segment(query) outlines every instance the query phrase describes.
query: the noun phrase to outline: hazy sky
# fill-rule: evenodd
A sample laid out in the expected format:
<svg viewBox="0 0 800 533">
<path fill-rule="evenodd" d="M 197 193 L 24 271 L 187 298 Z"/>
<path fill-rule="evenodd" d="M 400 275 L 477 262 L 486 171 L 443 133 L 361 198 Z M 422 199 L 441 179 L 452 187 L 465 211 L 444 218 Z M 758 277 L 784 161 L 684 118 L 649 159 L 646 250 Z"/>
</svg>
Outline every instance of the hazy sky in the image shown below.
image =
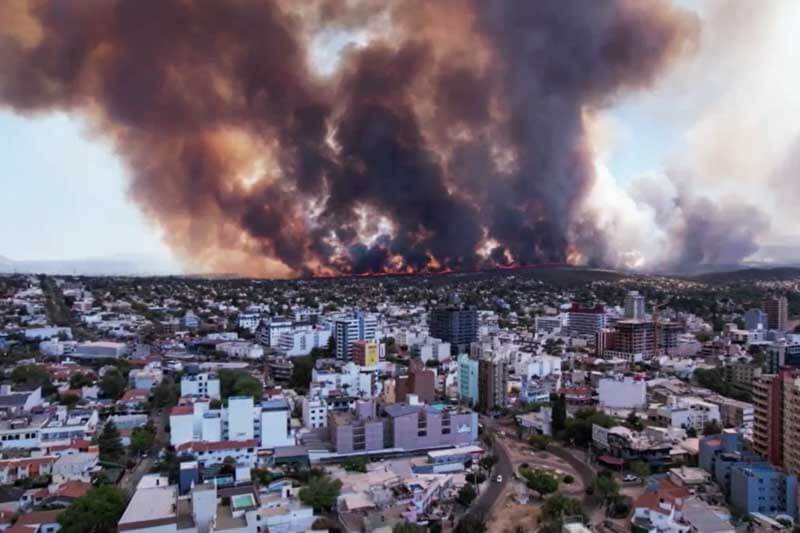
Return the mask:
<svg viewBox="0 0 800 533">
<path fill-rule="evenodd" d="M 27 119 L 9 112 L 0 112 L 0 180 L 3 192 L 3 212 L 0 235 L 0 255 L 19 260 L 80 258 L 121 254 L 142 254 L 166 256 L 170 253 L 161 243 L 158 229 L 147 222 L 138 209 L 126 196 L 126 170 L 107 143 L 97 138 L 89 139 L 81 120 L 59 113 Z"/>
</svg>

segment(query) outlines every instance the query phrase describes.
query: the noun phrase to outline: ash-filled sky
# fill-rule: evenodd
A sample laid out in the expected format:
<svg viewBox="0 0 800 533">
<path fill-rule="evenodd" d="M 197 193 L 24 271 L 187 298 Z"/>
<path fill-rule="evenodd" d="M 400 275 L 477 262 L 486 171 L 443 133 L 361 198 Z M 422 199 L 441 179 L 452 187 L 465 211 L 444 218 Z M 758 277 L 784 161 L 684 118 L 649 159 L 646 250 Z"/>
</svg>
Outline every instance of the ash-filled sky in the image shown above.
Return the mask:
<svg viewBox="0 0 800 533">
<path fill-rule="evenodd" d="M 800 176 L 800 50 L 795 44 L 800 24 L 800 3 L 790 0 L 751 2 L 715 0 L 518 1 L 324 0 L 302 3 L 274 0 L 132 2 L 105 1 L 72 3 L 19 0 L 0 4 L 0 88 L 0 181 L 5 199 L 0 227 L 0 255 L 20 259 L 146 254 L 176 270 L 238 273 L 271 277 L 346 273 L 436 271 L 553 263 L 660 270 L 690 269 L 753 260 L 780 262 L 800 260 Z"/>
</svg>

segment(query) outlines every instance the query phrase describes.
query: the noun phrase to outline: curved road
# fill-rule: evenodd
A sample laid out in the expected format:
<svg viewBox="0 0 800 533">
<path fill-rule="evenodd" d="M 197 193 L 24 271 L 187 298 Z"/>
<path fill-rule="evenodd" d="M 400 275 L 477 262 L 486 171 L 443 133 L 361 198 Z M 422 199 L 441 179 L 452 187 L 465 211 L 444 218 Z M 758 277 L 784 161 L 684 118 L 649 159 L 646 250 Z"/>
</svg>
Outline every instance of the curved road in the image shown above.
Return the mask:
<svg viewBox="0 0 800 533">
<path fill-rule="evenodd" d="M 498 458 L 498 462 L 493 469 L 489 479 L 488 487 L 475 500 L 466 515 L 477 515 L 486 518 L 507 485 L 513 477 L 514 473 L 513 466 L 510 459 L 509 453 L 500 439 L 495 438 L 493 448 Z M 495 426 L 493 418 L 482 418 L 481 421 L 484 426 L 484 432 L 495 434 Z M 495 479 L 497 475 L 501 475 L 503 479 L 502 483 L 497 483 Z"/>
</svg>

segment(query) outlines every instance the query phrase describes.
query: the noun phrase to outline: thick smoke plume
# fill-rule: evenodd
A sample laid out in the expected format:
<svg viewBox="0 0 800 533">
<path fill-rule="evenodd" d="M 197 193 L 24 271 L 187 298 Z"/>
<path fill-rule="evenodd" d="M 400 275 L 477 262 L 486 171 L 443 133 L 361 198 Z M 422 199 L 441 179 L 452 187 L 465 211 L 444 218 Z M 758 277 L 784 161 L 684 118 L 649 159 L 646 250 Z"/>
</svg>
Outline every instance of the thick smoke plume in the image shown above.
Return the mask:
<svg viewBox="0 0 800 533">
<path fill-rule="evenodd" d="M 25 114 L 60 110 L 87 116 L 96 132 L 110 139 L 131 168 L 131 195 L 164 229 L 170 246 L 197 267 L 255 275 L 323 275 L 337 273 L 433 271 L 554 262 L 603 262 L 606 238 L 580 208 L 595 178 L 586 121 L 628 91 L 645 88 L 696 39 L 697 20 L 662 0 L 546 0 L 349 1 L 283 2 L 276 0 L 107 0 L 2 2 L 0 18 L 0 104 Z M 313 63 L 314 42 L 322 35 L 357 36 L 362 40 L 321 66 Z"/>
</svg>

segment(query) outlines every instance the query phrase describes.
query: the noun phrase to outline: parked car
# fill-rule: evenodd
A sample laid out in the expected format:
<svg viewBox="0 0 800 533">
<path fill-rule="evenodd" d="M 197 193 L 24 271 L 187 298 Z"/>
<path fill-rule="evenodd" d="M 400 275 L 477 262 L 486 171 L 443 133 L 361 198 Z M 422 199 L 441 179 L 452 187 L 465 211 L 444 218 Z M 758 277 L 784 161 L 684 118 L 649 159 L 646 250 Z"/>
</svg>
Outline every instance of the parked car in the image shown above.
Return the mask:
<svg viewBox="0 0 800 533">
<path fill-rule="evenodd" d="M 627 474 L 623 476 L 623 481 L 626 482 L 632 482 L 639 481 L 639 477 L 632 474 Z"/>
</svg>

